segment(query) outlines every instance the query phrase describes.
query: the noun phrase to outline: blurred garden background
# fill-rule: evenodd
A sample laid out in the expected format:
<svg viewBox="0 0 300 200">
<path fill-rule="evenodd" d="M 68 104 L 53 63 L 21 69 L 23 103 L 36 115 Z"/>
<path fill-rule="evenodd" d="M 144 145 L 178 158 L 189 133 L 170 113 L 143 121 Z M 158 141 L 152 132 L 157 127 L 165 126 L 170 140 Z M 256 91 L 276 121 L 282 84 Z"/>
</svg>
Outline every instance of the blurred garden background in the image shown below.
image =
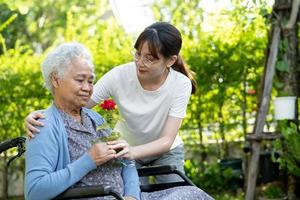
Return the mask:
<svg viewBox="0 0 300 200">
<path fill-rule="evenodd" d="M 247 134 L 253 132 L 264 69 L 271 27 L 274 21 L 273 0 L 234 0 L 230 1 L 178 0 L 145 0 L 141 1 L 125 0 L 120 1 L 96 0 L 0 0 L 0 142 L 15 137 L 25 135 L 23 120 L 30 111 L 46 108 L 51 102 L 51 96 L 43 86 L 40 65 L 47 52 L 58 44 L 65 41 L 77 41 L 83 43 L 91 51 L 94 61 L 97 79 L 114 66 L 132 61 L 130 53 L 137 35 L 147 25 L 153 21 L 166 21 L 172 23 L 181 31 L 183 38 L 182 56 L 195 74 L 198 86 L 197 94 L 192 95 L 188 108 L 187 116 L 184 120 L 180 133 L 184 140 L 186 151 L 186 172 L 195 184 L 217 199 L 245 199 L 247 171 L 251 148 L 250 143 L 245 139 Z M 300 156 L 289 162 L 284 162 L 280 155 L 281 147 L 280 140 L 262 142 L 257 185 L 257 198 L 265 194 L 269 197 L 287 196 L 288 190 L 287 178 L 291 171 L 297 172 L 292 176 L 299 177 Z M 23 158 L 14 161 L 8 169 L 6 165 L 7 160 L 15 152 L 13 150 L 0 155 L 0 195 L 3 199 L 22 198 L 24 163 Z M 275 76 L 273 80 L 270 105 L 264 129 L 267 132 L 273 132 L 278 129 L 278 123 L 274 118 L 273 105 L 272 100 L 277 96 L 288 96 L 285 90 L 285 83 L 282 79 L 282 73 L 289 73 L 289 65 L 285 60 L 284 54 L 289 46 L 289 41 L 282 39 L 280 43 Z M 299 152 L 300 142 L 297 124 L 283 130 L 292 134 L 292 142 Z M 142 21 L 134 15 L 128 18 L 123 17 L 126 10 L 130 13 L 142 13 Z M 299 186 L 296 177 L 294 187 Z M 292 1 L 283 1 L 291 5 Z M 297 96 L 298 90 L 292 95 Z M 122 3 L 124 7 L 118 7 Z"/>
</svg>

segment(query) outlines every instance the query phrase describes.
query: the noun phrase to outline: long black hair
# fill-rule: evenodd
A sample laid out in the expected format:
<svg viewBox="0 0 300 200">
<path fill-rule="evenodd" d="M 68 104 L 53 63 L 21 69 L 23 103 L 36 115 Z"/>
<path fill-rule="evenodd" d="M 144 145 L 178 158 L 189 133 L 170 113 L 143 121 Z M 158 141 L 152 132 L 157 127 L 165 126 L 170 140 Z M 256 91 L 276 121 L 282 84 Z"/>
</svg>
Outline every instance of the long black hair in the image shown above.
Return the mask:
<svg viewBox="0 0 300 200">
<path fill-rule="evenodd" d="M 180 33 L 178 29 L 172 25 L 166 22 L 156 22 L 145 29 L 138 37 L 134 46 L 135 49 L 139 50 L 146 41 L 149 47 L 149 50 L 152 56 L 158 59 L 158 54 L 164 55 L 165 59 L 177 54 L 177 59 L 175 63 L 171 67 L 175 70 L 187 76 L 191 80 L 192 86 L 192 93 L 196 93 L 196 83 L 193 77 L 192 72 L 185 63 L 179 54 L 182 46 L 182 38 Z"/>
</svg>

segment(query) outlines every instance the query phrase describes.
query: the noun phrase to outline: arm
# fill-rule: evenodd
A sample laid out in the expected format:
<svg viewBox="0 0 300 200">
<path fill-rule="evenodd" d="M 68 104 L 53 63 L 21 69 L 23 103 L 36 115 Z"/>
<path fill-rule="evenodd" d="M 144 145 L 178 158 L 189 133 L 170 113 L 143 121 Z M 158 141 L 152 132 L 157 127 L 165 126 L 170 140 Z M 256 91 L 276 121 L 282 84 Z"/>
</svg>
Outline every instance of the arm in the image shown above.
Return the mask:
<svg viewBox="0 0 300 200">
<path fill-rule="evenodd" d="M 169 151 L 175 139 L 179 129 L 181 125 L 182 120 L 183 119 L 170 116 L 168 116 L 167 120 L 163 129 L 161 135 L 158 139 L 148 143 L 142 145 L 131 147 L 130 148 L 131 153 L 133 158 L 136 159 L 160 155 Z"/>
<path fill-rule="evenodd" d="M 137 172 L 134 161 L 130 160 L 129 160 L 122 161 L 126 164 L 122 169 L 122 176 L 124 184 L 124 194 L 125 198 L 128 197 L 132 197 L 137 200 L 140 200 L 140 189 L 138 173 Z"/>
<path fill-rule="evenodd" d="M 169 151 L 174 141 L 182 122 L 182 120 L 186 114 L 187 103 L 188 104 L 191 93 L 192 88 L 191 81 L 185 77 L 180 79 L 180 84 L 177 85 L 168 115 L 166 121 L 159 138 L 149 143 L 133 147 L 130 149 L 133 159 L 143 158 L 151 156 L 157 156 Z"/>
<path fill-rule="evenodd" d="M 64 160 L 66 155 L 63 155 L 66 150 L 63 143 L 59 137 L 58 131 L 63 131 L 56 128 L 52 128 L 46 125 L 41 130 L 40 134 L 37 135 L 35 139 L 27 142 L 26 151 L 26 162 L 25 185 L 25 195 L 26 199 L 50 199 L 56 196 L 78 181 L 91 170 L 96 168 L 95 163 L 87 153 L 74 162 L 64 166 Z"/>
<path fill-rule="evenodd" d="M 147 157 L 155 156 L 160 155 L 164 153 L 169 151 L 175 139 L 181 124 L 182 120 L 182 118 L 172 117 L 173 116 L 168 116 L 164 127 L 160 137 L 157 139 L 151 142 L 142 145 L 131 147 L 128 144 L 125 140 L 108 141 L 107 144 L 109 144 L 111 149 L 122 149 L 118 154 L 117 152 L 116 157 L 122 157 L 130 159 L 139 159 Z"/>
</svg>

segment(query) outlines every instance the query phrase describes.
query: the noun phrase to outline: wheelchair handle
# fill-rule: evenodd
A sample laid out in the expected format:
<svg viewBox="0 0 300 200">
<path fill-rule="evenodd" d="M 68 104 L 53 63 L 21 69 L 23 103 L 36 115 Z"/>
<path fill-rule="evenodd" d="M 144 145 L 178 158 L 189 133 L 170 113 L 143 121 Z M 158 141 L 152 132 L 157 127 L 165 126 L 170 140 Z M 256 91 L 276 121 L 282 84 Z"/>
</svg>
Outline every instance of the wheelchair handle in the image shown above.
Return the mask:
<svg viewBox="0 0 300 200">
<path fill-rule="evenodd" d="M 22 137 L 18 137 L 16 138 L 5 141 L 1 143 L 0 144 L 0 153 L 1 153 L 11 148 L 16 147 L 23 146 L 24 142 L 25 144 L 26 138 Z"/>
<path fill-rule="evenodd" d="M 107 186 L 104 187 L 100 185 L 96 186 L 87 186 L 70 188 L 54 199 L 54 200 L 73 199 L 83 198 L 90 197 L 96 197 L 105 196 L 109 195 L 114 197 L 118 200 L 124 200 L 124 198 L 119 194 L 111 189 L 111 187 Z"/>
</svg>

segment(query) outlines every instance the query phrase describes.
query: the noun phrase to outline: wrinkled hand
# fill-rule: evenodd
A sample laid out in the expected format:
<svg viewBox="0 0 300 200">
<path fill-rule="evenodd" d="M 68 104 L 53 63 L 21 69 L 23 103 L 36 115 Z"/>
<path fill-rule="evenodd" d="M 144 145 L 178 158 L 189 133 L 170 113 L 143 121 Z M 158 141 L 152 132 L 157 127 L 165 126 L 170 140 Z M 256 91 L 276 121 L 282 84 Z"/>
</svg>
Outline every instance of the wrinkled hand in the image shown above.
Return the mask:
<svg viewBox="0 0 300 200">
<path fill-rule="evenodd" d="M 114 158 L 115 158 L 116 154 L 116 151 L 108 146 L 106 143 L 95 143 L 88 151 L 88 153 L 94 161 L 97 166 L 101 165 Z"/>
<path fill-rule="evenodd" d="M 118 151 L 117 155 L 116 153 L 116 158 L 118 158 L 120 157 L 132 160 L 134 159 L 134 155 L 132 151 L 130 146 L 129 145 L 125 140 L 121 139 L 113 141 L 108 141 L 106 142 L 108 146 L 116 151 Z"/>
<path fill-rule="evenodd" d="M 45 117 L 43 113 L 40 111 L 33 111 L 25 118 L 24 122 L 27 135 L 29 138 L 30 139 L 34 138 L 34 135 L 37 134 L 40 130 L 33 126 L 41 126 L 45 125 L 41 122 L 37 121 L 38 119 L 43 118 Z"/>
</svg>

